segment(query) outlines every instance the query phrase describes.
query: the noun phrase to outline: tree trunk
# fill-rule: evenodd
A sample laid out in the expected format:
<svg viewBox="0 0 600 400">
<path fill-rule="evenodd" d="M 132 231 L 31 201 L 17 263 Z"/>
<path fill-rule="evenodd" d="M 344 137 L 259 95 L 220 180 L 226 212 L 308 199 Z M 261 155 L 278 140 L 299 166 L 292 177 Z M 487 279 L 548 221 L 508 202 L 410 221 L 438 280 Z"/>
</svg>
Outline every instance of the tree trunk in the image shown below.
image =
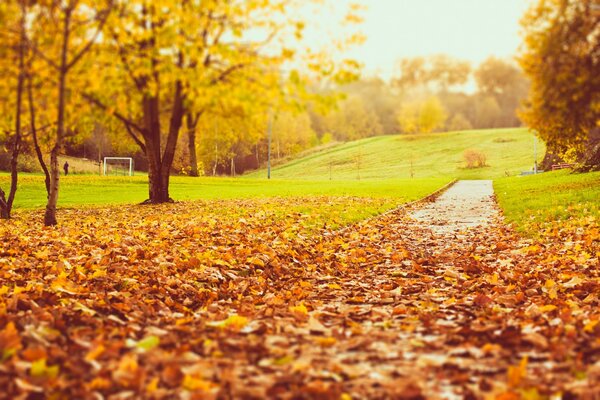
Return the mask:
<svg viewBox="0 0 600 400">
<path fill-rule="evenodd" d="M 0 217 L 3 219 L 9 219 L 11 214 L 13 204 L 17 189 L 18 179 L 18 158 L 20 150 L 22 131 L 21 116 L 25 77 L 25 54 L 26 38 L 25 34 L 26 30 L 26 6 L 24 2 L 20 3 L 21 8 L 20 39 L 18 51 L 18 64 L 19 70 L 16 93 L 17 97 L 15 115 L 15 135 L 12 141 L 11 162 L 11 183 L 8 198 L 6 199 L 3 190 L 0 194 Z"/>
<path fill-rule="evenodd" d="M 50 190 L 48 194 L 48 198 L 45 212 L 44 221 L 44 226 L 53 226 L 57 224 L 56 213 L 56 208 L 58 200 L 60 173 L 58 162 L 58 148 L 56 145 L 51 152 L 50 163 Z"/>
<path fill-rule="evenodd" d="M 215 157 L 213 169 L 213 176 L 217 176 L 216 175 L 218 164 L 218 146 L 219 145 L 215 144 Z"/>
<path fill-rule="evenodd" d="M 547 149 L 544 157 L 540 165 L 539 164 L 539 169 L 545 171 L 551 171 L 552 169 L 552 165 L 560 163 L 563 163 L 564 161 L 561 157 L 555 154 L 551 149 Z"/>
<path fill-rule="evenodd" d="M 183 105 L 184 101 L 182 83 L 177 82 L 175 88 L 168 135 L 163 154 L 161 155 L 161 142 L 159 112 L 159 98 L 156 96 L 149 96 L 144 99 L 144 120 L 146 129 L 144 133 L 146 153 L 149 165 L 149 199 L 144 203 L 155 204 L 170 202 L 174 201 L 169 197 L 169 188 L 170 172 L 174 157 L 178 138 L 181 128 L 185 111 Z"/>
<path fill-rule="evenodd" d="M 158 204 L 171 201 L 169 197 L 168 188 L 168 179 L 165 183 L 160 167 L 154 159 L 152 154 L 147 153 L 147 157 L 149 162 L 148 174 L 149 182 L 149 198 L 145 202 L 145 204 Z"/>
<path fill-rule="evenodd" d="M 0 187 L 0 218 L 3 219 L 9 219 L 10 217 L 10 212 L 8 211 L 8 207 L 6 202 L 5 193 Z"/>
<path fill-rule="evenodd" d="M 28 81 L 28 100 L 29 106 L 30 124 L 30 128 L 33 140 L 34 145 L 34 149 L 39 163 L 44 173 L 45 177 L 45 186 L 48 198 L 50 190 L 50 174 L 46 163 L 44 159 L 38 139 L 37 135 L 36 118 L 35 107 L 33 97 L 33 93 L 32 80 L 30 75 Z"/>
<path fill-rule="evenodd" d="M 595 128 L 590 132 L 588 142 L 587 149 L 584 160 L 583 165 L 579 170 L 583 172 L 600 171 L 600 128 Z"/>
<path fill-rule="evenodd" d="M 70 31 L 70 27 L 72 8 L 68 7 L 65 11 L 64 16 L 64 21 L 62 43 L 60 67 L 59 70 L 57 124 L 56 136 L 54 145 L 51 151 L 50 166 L 50 185 L 44 219 L 45 226 L 52 226 L 57 224 L 56 213 L 56 208 L 58 200 L 60 173 L 58 162 L 58 154 L 62 145 L 65 131 L 65 116 L 66 94 L 66 78 L 68 71 L 68 63 L 67 56 Z"/>
<path fill-rule="evenodd" d="M 188 112 L 186 116 L 187 129 L 188 137 L 188 147 L 190 167 L 190 171 L 189 175 L 195 177 L 199 176 L 196 148 L 196 131 L 197 123 L 198 119 Z"/>
</svg>

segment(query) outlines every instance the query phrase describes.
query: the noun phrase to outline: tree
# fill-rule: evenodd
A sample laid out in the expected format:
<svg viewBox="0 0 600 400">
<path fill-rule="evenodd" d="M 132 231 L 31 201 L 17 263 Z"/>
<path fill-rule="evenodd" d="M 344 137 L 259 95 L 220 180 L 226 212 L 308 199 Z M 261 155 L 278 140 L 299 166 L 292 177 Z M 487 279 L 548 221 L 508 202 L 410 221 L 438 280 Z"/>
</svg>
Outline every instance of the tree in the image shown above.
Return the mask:
<svg viewBox="0 0 600 400">
<path fill-rule="evenodd" d="M 21 0 L 18 5 L 18 11 L 10 8 L 7 3 L 1 11 L 3 23 L 7 14 L 11 12 L 18 13 L 19 17 L 18 21 L 15 27 L 17 38 L 11 41 L 8 37 L 9 44 L 12 41 L 14 57 L 9 57 L 16 60 L 17 67 L 16 74 L 16 84 L 14 88 L 15 93 L 14 116 L 14 131 L 12 135 L 6 134 L 10 137 L 11 159 L 10 165 L 11 169 L 11 181 L 9 194 L 7 198 L 4 191 L 0 188 L 0 218 L 9 219 L 17 189 L 18 178 L 17 163 L 20 151 L 22 138 L 22 111 L 26 73 L 26 69 L 27 37 L 26 30 L 27 6 L 25 1 Z"/>
<path fill-rule="evenodd" d="M 438 98 L 433 95 L 424 100 L 413 102 L 409 102 L 402 104 L 397 116 L 400 125 L 404 133 L 429 133 L 434 131 L 443 127 L 447 118 L 447 112 Z"/>
<path fill-rule="evenodd" d="M 479 128 L 491 128 L 498 127 L 501 121 L 502 111 L 498 102 L 494 96 L 481 94 L 477 94 L 474 99 L 475 103 L 474 108 L 474 115 L 476 126 Z"/>
<path fill-rule="evenodd" d="M 378 135 L 382 134 L 382 127 L 377 115 L 374 111 L 370 104 L 361 97 L 356 95 L 351 95 L 339 105 L 338 109 L 328 115 L 325 119 L 325 131 L 332 133 L 333 137 L 342 141 L 354 140 L 366 137 Z"/>
<path fill-rule="evenodd" d="M 473 128 L 471 123 L 463 114 L 459 113 L 454 115 L 451 119 L 448 124 L 448 130 L 451 131 L 458 131 L 474 129 Z"/>
<path fill-rule="evenodd" d="M 449 88 L 465 84 L 470 76 L 471 70 L 470 62 L 454 59 L 446 55 L 435 55 L 425 58 L 421 57 L 402 59 L 399 63 L 399 69 L 398 74 L 393 80 L 394 85 L 404 90 L 414 89 L 423 86 L 435 91 L 447 91 Z"/>
<path fill-rule="evenodd" d="M 112 0 L 96 1 L 68 0 L 63 2 L 48 1 L 39 3 L 40 8 L 37 21 L 43 28 L 46 35 L 43 39 L 32 44 L 35 52 L 52 70 L 56 85 L 56 125 L 51 146 L 50 159 L 48 197 L 43 223 L 47 226 L 57 225 L 56 208 L 58 200 L 60 175 L 58 157 L 67 136 L 67 118 L 65 114 L 70 94 L 68 79 L 82 59 L 91 49 L 97 40 L 113 6 Z"/>
<path fill-rule="evenodd" d="M 600 168 L 600 144 L 590 146 L 588 140 L 593 130 L 600 127 L 600 14 L 593 6 L 598 3 L 593 0 L 538 0 L 527 12 L 521 22 L 524 35 L 524 46 L 518 61 L 531 82 L 531 87 L 526 105 L 521 117 L 528 126 L 537 131 L 546 142 L 549 151 L 561 153 L 568 149 L 587 150 L 589 168 Z"/>
<path fill-rule="evenodd" d="M 503 127 L 516 126 L 520 123 L 516 112 L 520 105 L 521 101 L 526 98 L 529 84 L 527 80 L 520 69 L 512 63 L 494 57 L 490 57 L 481 64 L 475 71 L 475 78 L 480 94 L 494 97 L 500 109 L 500 115 L 496 124 Z"/>
<path fill-rule="evenodd" d="M 106 27 L 104 49 L 110 62 L 114 62 L 110 55 L 117 54 L 119 68 L 107 68 L 105 79 L 110 85 L 98 87 L 86 96 L 92 103 L 108 112 L 123 123 L 129 135 L 145 154 L 148 162 L 149 192 L 149 203 L 169 202 L 169 179 L 181 128 L 187 113 L 189 117 L 187 126 L 188 135 L 195 135 L 195 127 L 205 107 L 211 107 L 212 88 L 229 84 L 249 70 L 254 71 L 254 77 L 267 86 L 278 80 L 269 80 L 269 75 L 277 75 L 279 65 L 294 55 L 288 49 L 280 48 L 267 55 L 264 48 L 286 25 L 282 15 L 289 0 L 249 0 L 192 2 L 184 0 L 166 0 L 159 2 L 134 0 L 120 3 Z M 250 29 L 261 34 L 258 38 L 248 35 Z M 195 148 L 194 140 L 187 139 Z"/>
<path fill-rule="evenodd" d="M 430 97 L 421 104 L 419 112 L 419 130 L 423 133 L 429 133 L 443 128 L 447 119 L 447 113 L 444 107 L 438 98 L 434 96 Z"/>
</svg>

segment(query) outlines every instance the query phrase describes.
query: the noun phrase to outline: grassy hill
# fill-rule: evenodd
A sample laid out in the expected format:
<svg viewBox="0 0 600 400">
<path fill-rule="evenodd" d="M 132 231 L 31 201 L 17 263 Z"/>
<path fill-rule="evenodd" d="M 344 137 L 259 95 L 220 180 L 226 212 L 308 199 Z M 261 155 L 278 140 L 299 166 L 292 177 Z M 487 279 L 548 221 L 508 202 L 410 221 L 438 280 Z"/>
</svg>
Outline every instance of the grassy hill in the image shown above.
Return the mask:
<svg viewBox="0 0 600 400">
<path fill-rule="evenodd" d="M 516 129 L 499 129 L 427 134 L 384 136 L 364 139 L 339 145 L 292 161 L 272 168 L 272 177 L 279 179 L 345 180 L 364 179 L 407 178 L 413 177 L 418 178 L 441 177 L 455 177 L 461 179 L 491 179 L 507 176 L 518 175 L 521 171 L 530 170 L 533 164 L 533 135 L 523 128 Z M 475 169 L 466 169 L 463 154 L 466 149 L 477 149 L 485 154 L 488 166 Z M 245 175 L 254 178 L 263 177 L 267 174 L 264 169 Z M 544 153 L 543 143 L 539 142 L 538 151 L 539 161 Z"/>
</svg>

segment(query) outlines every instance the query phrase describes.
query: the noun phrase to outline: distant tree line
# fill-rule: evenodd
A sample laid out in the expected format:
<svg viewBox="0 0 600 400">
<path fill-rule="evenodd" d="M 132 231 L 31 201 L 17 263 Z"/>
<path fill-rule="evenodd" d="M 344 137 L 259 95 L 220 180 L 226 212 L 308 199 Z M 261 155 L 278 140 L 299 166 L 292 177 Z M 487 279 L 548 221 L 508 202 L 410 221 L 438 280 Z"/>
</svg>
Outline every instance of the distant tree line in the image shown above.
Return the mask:
<svg viewBox="0 0 600 400">
<path fill-rule="evenodd" d="M 415 133 L 521 126 L 521 122 L 517 114 L 521 102 L 526 98 L 529 84 L 519 67 L 513 61 L 490 57 L 475 69 L 467 62 L 440 55 L 423 57 L 400 60 L 397 73 L 389 83 L 380 78 L 361 79 L 337 89 L 345 95 L 334 110 L 326 114 L 311 112 L 312 125 L 319 138 L 330 136 L 335 140 L 343 141 L 384 134 Z M 470 85 L 476 90 L 467 91 Z"/>
</svg>

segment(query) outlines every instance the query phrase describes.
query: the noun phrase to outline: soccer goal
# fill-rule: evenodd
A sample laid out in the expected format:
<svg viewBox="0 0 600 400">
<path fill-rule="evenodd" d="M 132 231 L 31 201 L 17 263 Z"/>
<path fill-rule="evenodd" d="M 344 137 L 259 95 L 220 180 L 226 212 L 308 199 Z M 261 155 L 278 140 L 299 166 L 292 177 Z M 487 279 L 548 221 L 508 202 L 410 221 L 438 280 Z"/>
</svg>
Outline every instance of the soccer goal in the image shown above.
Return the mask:
<svg viewBox="0 0 600 400">
<path fill-rule="evenodd" d="M 103 171 L 105 176 L 108 175 L 114 175 L 133 176 L 133 159 L 130 157 L 104 157 L 104 166 Z"/>
</svg>

